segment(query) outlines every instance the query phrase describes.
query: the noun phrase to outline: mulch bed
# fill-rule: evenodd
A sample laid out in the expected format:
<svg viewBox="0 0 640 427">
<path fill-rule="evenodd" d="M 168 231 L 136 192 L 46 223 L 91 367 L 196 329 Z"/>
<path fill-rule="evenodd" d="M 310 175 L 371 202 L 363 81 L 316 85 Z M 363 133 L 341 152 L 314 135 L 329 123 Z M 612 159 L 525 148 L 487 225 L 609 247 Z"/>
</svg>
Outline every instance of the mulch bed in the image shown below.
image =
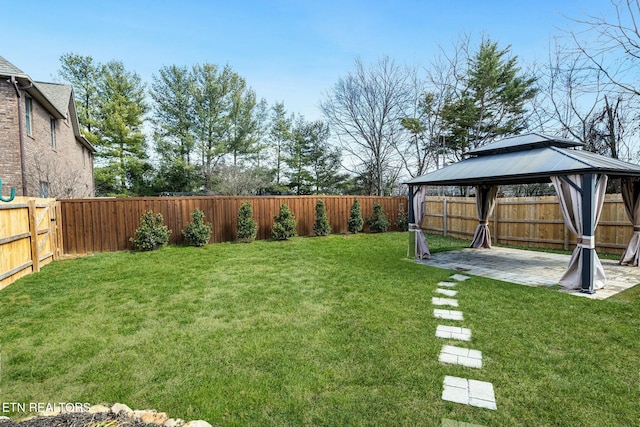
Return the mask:
<svg viewBox="0 0 640 427">
<path fill-rule="evenodd" d="M 66 413 L 55 416 L 47 417 L 38 416 L 33 418 L 22 421 L 18 421 L 10 420 L 0 421 L 0 427 L 158 427 L 156 424 L 144 423 L 128 417 L 122 413 L 118 415 L 111 412 L 105 413 L 97 413 L 93 414 L 85 413 Z"/>
</svg>

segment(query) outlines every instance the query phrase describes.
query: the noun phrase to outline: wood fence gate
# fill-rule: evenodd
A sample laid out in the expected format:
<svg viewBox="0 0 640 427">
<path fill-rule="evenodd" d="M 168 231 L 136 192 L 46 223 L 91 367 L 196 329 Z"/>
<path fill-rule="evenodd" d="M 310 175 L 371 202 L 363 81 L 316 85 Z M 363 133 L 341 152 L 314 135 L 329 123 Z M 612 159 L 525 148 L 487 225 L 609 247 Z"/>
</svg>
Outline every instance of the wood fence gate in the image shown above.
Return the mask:
<svg viewBox="0 0 640 427">
<path fill-rule="evenodd" d="M 33 199 L 16 197 L 13 202 L 0 204 L 0 290 L 21 277 L 30 273 L 39 271 L 41 267 L 58 258 L 62 255 L 62 229 L 59 219 L 61 218 L 59 203 L 53 199 Z"/>
</svg>

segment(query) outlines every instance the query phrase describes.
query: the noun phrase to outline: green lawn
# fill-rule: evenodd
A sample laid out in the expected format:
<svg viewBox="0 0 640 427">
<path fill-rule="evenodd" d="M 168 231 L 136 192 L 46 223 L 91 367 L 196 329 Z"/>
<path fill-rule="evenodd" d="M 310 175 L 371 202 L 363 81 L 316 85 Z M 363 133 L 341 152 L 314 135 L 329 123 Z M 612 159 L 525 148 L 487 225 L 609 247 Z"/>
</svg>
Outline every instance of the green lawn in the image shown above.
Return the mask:
<svg viewBox="0 0 640 427">
<path fill-rule="evenodd" d="M 542 288 L 533 288 L 475 277 L 459 286 L 458 299 L 466 319 L 461 325 L 472 329 L 473 341 L 461 345 L 483 351 L 482 370 L 439 364 L 438 355 L 445 340 L 434 338 L 436 325 L 456 323 L 433 319 L 431 301 L 438 281 L 447 280 L 451 272 L 406 261 L 407 233 L 388 233 L 376 235 L 334 235 L 324 238 L 297 238 L 287 242 L 259 241 L 249 244 L 214 244 L 203 248 L 169 247 L 150 253 L 118 252 L 56 262 L 0 291 L 0 402 L 55 402 L 124 403 L 135 409 L 152 408 L 185 419 L 204 419 L 215 425 L 428 425 L 439 426 L 444 418 L 486 425 L 573 426 L 639 425 L 640 419 L 640 302 L 639 286 L 607 301 L 593 301 Z M 499 410 L 473 408 L 440 400 L 445 374 L 493 382 Z M 459 247 L 467 243 L 433 236 L 429 241 L 433 251 Z"/>
</svg>

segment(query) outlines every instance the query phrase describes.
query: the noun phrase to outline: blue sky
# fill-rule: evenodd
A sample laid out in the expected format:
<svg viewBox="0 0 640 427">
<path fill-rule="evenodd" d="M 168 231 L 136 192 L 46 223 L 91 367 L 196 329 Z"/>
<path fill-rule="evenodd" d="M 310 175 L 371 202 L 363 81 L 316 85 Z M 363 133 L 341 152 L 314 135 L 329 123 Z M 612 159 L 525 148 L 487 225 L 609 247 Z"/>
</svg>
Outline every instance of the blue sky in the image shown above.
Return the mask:
<svg viewBox="0 0 640 427">
<path fill-rule="evenodd" d="M 2 6 L 3 45 L 0 54 L 36 80 L 52 81 L 59 68 L 59 57 L 67 51 L 92 56 L 98 61 L 121 60 L 127 69 L 138 73 L 148 84 L 161 66 L 174 64 L 190 66 L 197 63 L 228 64 L 245 79 L 258 95 L 269 102 L 284 101 L 287 110 L 314 119 L 322 117 L 317 106 L 324 93 L 353 68 L 354 59 L 359 55 L 367 64 L 387 55 L 400 64 L 427 66 L 437 53 L 439 45 L 448 46 L 463 32 L 477 38 L 486 35 L 503 46 L 512 45 L 512 51 L 525 63 L 546 60 L 550 37 L 573 25 L 569 19 L 612 12 L 607 0 L 470 1 L 466 0 L 433 1 L 427 0 L 365 1 L 335 0 L 313 1 L 276 0 L 268 1 L 204 1 L 190 0 L 68 1 L 34 0 L 29 2 L 11 2 Z"/>
</svg>

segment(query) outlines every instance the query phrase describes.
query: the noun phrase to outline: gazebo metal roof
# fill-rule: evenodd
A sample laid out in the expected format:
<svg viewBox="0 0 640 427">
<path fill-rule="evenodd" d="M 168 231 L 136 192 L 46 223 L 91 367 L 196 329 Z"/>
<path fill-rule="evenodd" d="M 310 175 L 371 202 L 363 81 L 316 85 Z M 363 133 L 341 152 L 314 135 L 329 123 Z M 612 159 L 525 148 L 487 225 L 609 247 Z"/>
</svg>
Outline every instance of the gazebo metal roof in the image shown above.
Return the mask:
<svg viewBox="0 0 640 427">
<path fill-rule="evenodd" d="M 430 173 L 415 178 L 407 182 L 408 185 L 468 185 L 491 184 L 498 185 L 549 182 L 551 176 L 587 173 L 602 173 L 611 176 L 640 176 L 640 166 L 587 151 L 574 149 L 583 145 L 573 141 L 533 133 L 504 139 L 468 152 L 468 157 L 456 163 Z"/>
</svg>

